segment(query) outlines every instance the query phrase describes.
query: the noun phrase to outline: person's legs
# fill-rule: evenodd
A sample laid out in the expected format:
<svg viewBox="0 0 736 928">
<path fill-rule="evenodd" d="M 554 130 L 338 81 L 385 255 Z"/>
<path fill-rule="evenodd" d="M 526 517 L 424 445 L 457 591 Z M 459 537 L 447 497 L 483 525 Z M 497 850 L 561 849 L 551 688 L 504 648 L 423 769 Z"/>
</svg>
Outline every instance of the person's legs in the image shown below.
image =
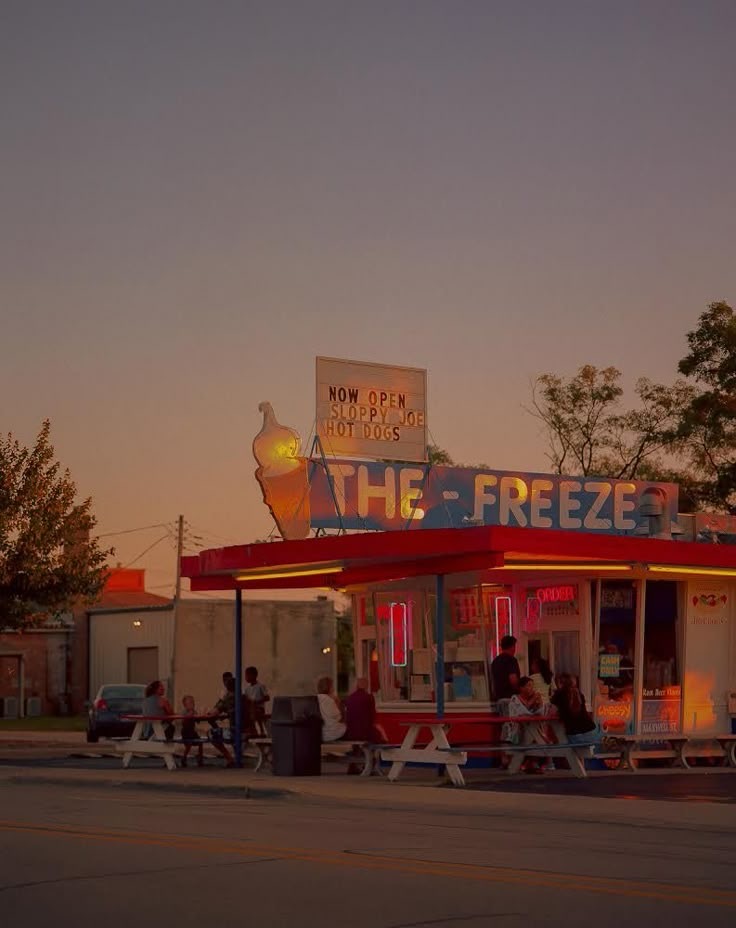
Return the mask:
<svg viewBox="0 0 736 928">
<path fill-rule="evenodd" d="M 224 757 L 227 763 L 227 766 L 233 766 L 234 762 L 233 756 L 225 746 L 222 742 L 213 742 L 213 745 L 218 752 Z"/>
<path fill-rule="evenodd" d="M 590 733 L 585 733 L 581 734 L 574 734 L 568 735 L 568 742 L 571 744 L 585 744 L 589 743 L 593 740 L 591 737 Z"/>
<path fill-rule="evenodd" d="M 191 744 L 184 744 L 184 751 L 181 763 L 182 767 L 187 767 L 187 760 L 189 753 L 191 749 Z"/>
</svg>

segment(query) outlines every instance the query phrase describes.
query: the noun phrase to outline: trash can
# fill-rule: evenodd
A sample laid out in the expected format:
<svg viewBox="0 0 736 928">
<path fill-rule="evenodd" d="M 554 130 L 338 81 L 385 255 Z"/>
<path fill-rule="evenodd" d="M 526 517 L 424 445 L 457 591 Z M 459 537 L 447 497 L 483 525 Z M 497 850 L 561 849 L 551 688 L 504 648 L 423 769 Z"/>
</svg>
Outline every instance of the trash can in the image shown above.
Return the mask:
<svg viewBox="0 0 736 928">
<path fill-rule="evenodd" d="M 321 776 L 321 751 L 322 719 L 316 695 L 307 697 L 276 697 L 273 702 L 271 717 L 272 761 L 273 774 L 277 776 Z"/>
</svg>

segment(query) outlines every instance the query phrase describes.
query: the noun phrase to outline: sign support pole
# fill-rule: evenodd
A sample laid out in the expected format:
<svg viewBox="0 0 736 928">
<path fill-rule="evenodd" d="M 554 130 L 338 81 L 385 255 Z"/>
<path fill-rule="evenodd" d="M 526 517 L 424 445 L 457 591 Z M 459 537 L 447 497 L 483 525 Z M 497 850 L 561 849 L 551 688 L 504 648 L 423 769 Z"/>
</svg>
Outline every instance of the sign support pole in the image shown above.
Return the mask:
<svg viewBox="0 0 736 928">
<path fill-rule="evenodd" d="M 334 479 L 329 470 L 322 443 L 318 435 L 315 435 L 310 454 L 310 467 L 309 476 L 310 484 L 314 468 L 318 464 L 313 458 L 316 449 L 319 453 L 319 456 L 326 475 L 336 513 L 338 517 L 340 527 L 339 534 L 344 534 L 346 530 L 344 526 L 342 514 L 335 490 L 334 483 Z"/>
</svg>

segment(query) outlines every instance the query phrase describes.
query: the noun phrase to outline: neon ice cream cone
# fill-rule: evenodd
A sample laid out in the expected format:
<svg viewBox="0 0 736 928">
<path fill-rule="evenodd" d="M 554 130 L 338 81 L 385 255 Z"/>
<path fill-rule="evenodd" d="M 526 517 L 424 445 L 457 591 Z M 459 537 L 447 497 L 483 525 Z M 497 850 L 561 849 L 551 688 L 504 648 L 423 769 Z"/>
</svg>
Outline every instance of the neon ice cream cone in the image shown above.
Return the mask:
<svg viewBox="0 0 736 928">
<path fill-rule="evenodd" d="M 281 535 L 286 539 L 298 539 L 307 537 L 310 529 L 309 481 L 307 470 L 307 459 L 299 456 L 301 441 L 296 431 L 278 423 L 270 403 L 264 402 L 258 406 L 264 417 L 262 428 L 253 442 L 253 454 L 259 466 L 255 473 L 262 490 L 264 501 L 271 511 Z"/>
</svg>

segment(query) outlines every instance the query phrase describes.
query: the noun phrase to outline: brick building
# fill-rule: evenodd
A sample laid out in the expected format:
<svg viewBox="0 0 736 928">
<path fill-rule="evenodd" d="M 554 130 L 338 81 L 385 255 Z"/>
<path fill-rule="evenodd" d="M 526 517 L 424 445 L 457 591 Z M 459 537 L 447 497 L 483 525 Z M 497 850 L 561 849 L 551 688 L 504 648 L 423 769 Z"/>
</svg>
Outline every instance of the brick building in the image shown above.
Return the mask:
<svg viewBox="0 0 736 928">
<path fill-rule="evenodd" d="M 172 600 L 145 591 L 145 570 L 118 568 L 110 570 L 101 598 L 93 607 L 81 606 L 72 612 L 49 618 L 39 626 L 32 629 L 0 632 L 0 716 L 11 717 L 30 715 L 76 714 L 83 712 L 89 695 L 89 640 L 90 616 L 110 610 L 159 607 L 172 609 Z"/>
</svg>

